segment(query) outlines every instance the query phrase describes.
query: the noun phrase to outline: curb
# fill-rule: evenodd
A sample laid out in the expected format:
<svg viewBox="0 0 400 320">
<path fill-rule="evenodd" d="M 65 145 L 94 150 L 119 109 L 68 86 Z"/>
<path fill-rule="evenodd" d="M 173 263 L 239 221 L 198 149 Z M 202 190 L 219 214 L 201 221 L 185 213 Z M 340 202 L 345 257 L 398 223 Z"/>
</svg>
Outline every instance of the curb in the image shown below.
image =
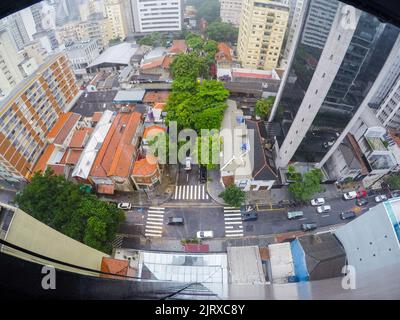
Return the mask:
<svg viewBox="0 0 400 320">
<path fill-rule="evenodd" d="M 222 206 L 226 206 L 228 205 L 224 202 L 222 202 L 218 199 L 219 200 L 215 199 L 215 198 L 209 190 L 209 182 L 206 183 L 207 191 L 207 192 L 214 202 L 215 202 L 221 205 Z"/>
</svg>

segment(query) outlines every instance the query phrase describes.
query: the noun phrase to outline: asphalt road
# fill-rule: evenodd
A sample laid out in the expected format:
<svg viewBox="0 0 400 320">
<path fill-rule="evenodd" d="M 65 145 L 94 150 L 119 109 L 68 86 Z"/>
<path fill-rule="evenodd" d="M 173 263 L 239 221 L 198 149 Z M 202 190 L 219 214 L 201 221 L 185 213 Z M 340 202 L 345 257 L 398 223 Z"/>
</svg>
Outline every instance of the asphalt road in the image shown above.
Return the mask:
<svg viewBox="0 0 400 320">
<path fill-rule="evenodd" d="M 258 210 L 258 221 L 243 221 L 240 227 L 243 231 L 243 236 L 253 236 L 284 233 L 294 231 L 300 231 L 302 223 L 317 223 L 318 228 L 349 222 L 350 220 L 343 221 L 340 217 L 340 212 L 357 209 L 359 215 L 366 212 L 369 208 L 375 206 L 374 196 L 367 197 L 369 203 L 361 208 L 355 205 L 355 200 L 337 199 L 325 202 L 333 207 L 331 212 L 322 214 L 317 213 L 316 208 L 310 205 L 295 208 L 266 210 L 264 209 Z M 207 231 L 212 230 L 214 233 L 214 238 L 221 238 L 226 237 L 226 219 L 224 219 L 224 208 L 221 206 L 196 207 L 190 206 L 178 206 L 174 207 L 172 202 L 168 207 L 163 208 L 163 213 L 157 222 L 162 228 L 159 232 L 159 236 L 177 239 L 186 239 L 196 237 L 197 231 Z M 148 213 L 145 207 L 144 212 L 127 212 L 128 219 L 121 228 L 120 233 L 128 234 L 131 232 L 137 232 L 139 226 L 144 234 L 147 223 Z M 303 218 L 295 220 L 287 220 L 287 211 L 303 211 L 304 215 Z M 168 217 L 184 217 L 184 225 L 167 225 Z"/>
</svg>

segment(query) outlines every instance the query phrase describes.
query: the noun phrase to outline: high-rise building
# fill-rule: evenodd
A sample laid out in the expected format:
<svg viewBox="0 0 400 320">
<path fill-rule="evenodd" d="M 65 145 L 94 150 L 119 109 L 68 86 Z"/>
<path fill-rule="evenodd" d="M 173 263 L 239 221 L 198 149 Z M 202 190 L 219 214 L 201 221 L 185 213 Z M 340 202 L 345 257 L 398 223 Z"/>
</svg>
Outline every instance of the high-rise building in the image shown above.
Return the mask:
<svg viewBox="0 0 400 320">
<path fill-rule="evenodd" d="M 376 113 L 377 118 L 380 120 L 384 127 L 391 130 L 400 131 L 400 78 L 397 78 L 395 82 L 380 105 Z"/>
<path fill-rule="evenodd" d="M 23 20 L 22 16 L 20 12 L 18 12 L 3 18 L 0 22 L 0 24 L 8 29 L 8 30 L 12 36 L 13 39 L 18 50 L 22 50 L 25 45 L 30 42 L 31 39 L 30 39 Z"/>
<path fill-rule="evenodd" d="M 133 21 L 134 31 L 139 33 L 154 32 L 178 31 L 182 29 L 182 21 L 183 17 L 182 10 L 182 0 L 130 0 L 131 15 L 128 21 Z"/>
<path fill-rule="evenodd" d="M 4 98 L 23 78 L 23 75 L 21 71 L 18 67 L 18 64 L 24 59 L 18 52 L 16 47 L 12 40 L 10 33 L 6 29 L 2 29 L 0 32 L 0 100 Z"/>
<path fill-rule="evenodd" d="M 283 83 L 278 93 L 270 119 L 280 123 L 282 131 L 277 137 L 277 163 L 280 168 L 284 168 L 291 162 L 306 162 L 321 168 L 333 152 L 340 144 L 381 84 L 396 58 L 397 52 L 392 49 L 398 39 L 399 29 L 389 24 L 383 23 L 373 16 L 347 5 L 341 4 L 337 7 L 337 11 L 322 49 L 320 49 L 321 42 L 305 41 L 305 35 L 310 29 L 306 19 L 310 19 L 310 12 L 317 4 L 321 4 L 321 0 L 312 0 L 307 3 L 306 13 L 303 17 L 301 31 L 296 41 L 296 46 L 289 57 L 289 66 L 284 76 Z M 326 29 L 326 25 L 321 29 Z"/>
<path fill-rule="evenodd" d="M 108 38 L 113 39 L 117 38 L 124 39 L 127 34 L 126 27 L 125 16 L 123 8 L 123 0 L 106 0 L 105 4 L 107 19 L 107 34 Z"/>
<path fill-rule="evenodd" d="M 283 54 L 284 58 L 287 58 L 291 49 L 292 49 L 296 30 L 297 30 L 301 22 L 302 14 L 302 9 L 304 1 L 305 0 L 290 0 L 289 4 L 290 6 L 288 25 L 286 34 L 286 38 L 285 49 L 284 48 Z"/>
<path fill-rule="evenodd" d="M 43 7 L 41 2 L 40 2 L 31 6 L 29 9 L 31 12 L 35 25 L 36 32 L 40 32 L 43 31 L 43 27 L 42 23 L 43 15 L 42 13 Z"/>
<path fill-rule="evenodd" d="M 302 35 L 302 43 L 311 47 L 323 49 L 325 43 L 331 29 L 331 26 L 336 14 L 337 9 L 339 2 L 336 0 L 314 0 L 310 2 L 309 8 L 306 19 L 304 29 Z"/>
<path fill-rule="evenodd" d="M 232 23 L 234 26 L 239 27 L 240 23 L 242 4 L 243 0 L 220 0 L 220 13 L 221 19 L 223 22 Z"/>
<path fill-rule="evenodd" d="M 7 97 L 0 102 L 0 179 L 11 181 L 24 180 L 29 174 L 45 147 L 45 138 L 47 133 L 52 127 L 65 107 L 71 102 L 78 92 L 78 88 L 72 71 L 64 54 L 58 54 L 49 57 L 39 68 L 36 72 L 17 84 Z"/>
<path fill-rule="evenodd" d="M 238 46 L 238 57 L 244 67 L 251 68 L 271 69 L 277 67 L 283 42 L 289 16 L 289 8 L 287 1 L 261 0 L 243 0 L 241 20 L 239 29 Z"/>
</svg>

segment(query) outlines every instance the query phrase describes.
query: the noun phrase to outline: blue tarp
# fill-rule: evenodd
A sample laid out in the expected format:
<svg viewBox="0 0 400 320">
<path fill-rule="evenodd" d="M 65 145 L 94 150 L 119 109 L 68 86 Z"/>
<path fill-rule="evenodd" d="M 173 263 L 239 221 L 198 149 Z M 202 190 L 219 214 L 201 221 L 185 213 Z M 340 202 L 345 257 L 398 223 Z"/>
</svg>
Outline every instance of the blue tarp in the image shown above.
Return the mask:
<svg viewBox="0 0 400 320">
<path fill-rule="evenodd" d="M 296 239 L 289 244 L 291 244 L 291 248 L 294 265 L 296 278 L 300 281 L 307 281 L 309 280 L 309 276 L 306 263 L 305 260 L 305 253 L 299 241 Z"/>
</svg>

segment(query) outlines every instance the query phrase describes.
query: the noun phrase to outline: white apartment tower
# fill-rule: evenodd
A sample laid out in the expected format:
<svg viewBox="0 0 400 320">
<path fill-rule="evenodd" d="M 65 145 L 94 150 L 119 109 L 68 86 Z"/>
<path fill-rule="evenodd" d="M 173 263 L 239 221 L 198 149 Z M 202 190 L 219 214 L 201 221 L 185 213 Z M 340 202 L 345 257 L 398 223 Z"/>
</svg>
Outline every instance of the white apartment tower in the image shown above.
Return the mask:
<svg viewBox="0 0 400 320">
<path fill-rule="evenodd" d="M 243 0 L 220 0 L 220 13 L 221 19 L 223 22 L 232 23 L 234 26 L 239 27 L 240 23 L 242 4 Z"/>
<path fill-rule="evenodd" d="M 283 55 L 286 60 L 289 54 L 289 53 L 293 46 L 295 34 L 296 30 L 299 28 L 301 21 L 302 8 L 304 3 L 304 0 L 290 0 L 290 9 L 288 22 L 288 26 L 286 34 L 286 39 L 285 48 L 283 52 Z"/>
</svg>

